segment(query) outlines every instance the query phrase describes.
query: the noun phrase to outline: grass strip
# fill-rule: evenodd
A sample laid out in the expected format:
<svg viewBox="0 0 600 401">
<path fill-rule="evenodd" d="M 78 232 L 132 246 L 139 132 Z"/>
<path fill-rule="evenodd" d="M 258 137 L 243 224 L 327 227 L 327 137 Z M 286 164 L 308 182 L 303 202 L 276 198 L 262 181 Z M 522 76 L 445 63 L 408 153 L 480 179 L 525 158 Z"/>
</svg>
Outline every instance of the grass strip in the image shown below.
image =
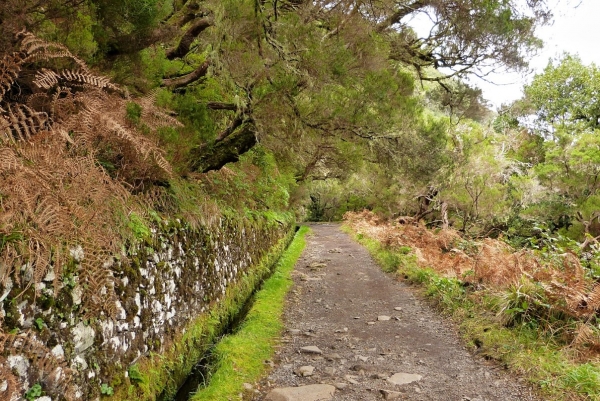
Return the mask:
<svg viewBox="0 0 600 401">
<path fill-rule="evenodd" d="M 253 383 L 264 376 L 268 366 L 263 362 L 271 358 L 283 327 L 282 316 L 285 297 L 292 285 L 291 274 L 296 262 L 305 246 L 305 236 L 308 231 L 308 227 L 301 227 L 290 246 L 285 252 L 277 264 L 274 274 L 265 281 L 261 289 L 255 296 L 255 301 L 246 318 L 236 333 L 224 337 L 216 346 L 213 352 L 213 358 L 215 362 L 215 368 L 207 386 L 201 389 L 190 398 L 191 401 L 206 401 L 239 399 L 239 394 L 244 392 L 243 383 Z"/>
<path fill-rule="evenodd" d="M 486 358 L 495 360 L 508 369 L 521 375 L 537 388 L 544 400 L 555 401 L 574 401 L 585 400 L 600 401 L 600 367 L 598 363 L 577 363 L 571 350 L 547 332 L 541 331 L 531 324 L 524 324 L 507 327 L 501 324 L 494 310 L 498 295 L 486 290 L 474 291 L 466 288 L 460 280 L 441 276 L 431 269 L 419 267 L 415 256 L 407 246 L 396 249 L 387 248 L 377 241 L 344 226 L 343 230 L 352 235 L 354 239 L 366 248 L 384 271 L 396 274 L 408 281 L 420 285 L 441 311 L 451 317 L 459 327 L 461 334 L 468 345 L 480 355 Z"/>
</svg>

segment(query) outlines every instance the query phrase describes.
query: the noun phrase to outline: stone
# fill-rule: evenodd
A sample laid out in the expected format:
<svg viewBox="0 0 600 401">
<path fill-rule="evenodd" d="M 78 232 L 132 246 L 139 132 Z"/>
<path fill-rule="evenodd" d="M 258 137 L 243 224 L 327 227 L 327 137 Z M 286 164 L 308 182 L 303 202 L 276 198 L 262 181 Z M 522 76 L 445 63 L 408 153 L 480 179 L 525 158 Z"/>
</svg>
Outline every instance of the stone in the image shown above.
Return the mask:
<svg viewBox="0 0 600 401">
<path fill-rule="evenodd" d="M 322 350 L 321 350 L 316 346 L 305 346 L 307 347 L 303 347 L 299 350 L 303 353 L 314 354 L 319 354 L 319 355 L 323 354 Z"/>
<path fill-rule="evenodd" d="M 327 401 L 332 399 L 336 389 L 335 386 L 323 384 L 314 384 L 316 385 L 311 385 L 295 387 L 277 388 L 268 393 L 264 401 Z"/>
<path fill-rule="evenodd" d="M 367 322 L 367 325 L 373 325 L 376 323 L 374 322 Z"/>
<path fill-rule="evenodd" d="M 36 401 L 52 401 L 51 397 L 47 396 L 44 396 L 37 398 Z"/>
<path fill-rule="evenodd" d="M 324 357 L 327 361 L 331 361 L 340 360 L 342 359 L 341 355 L 337 353 L 331 353 L 333 354 L 328 354 L 324 355 Z"/>
<path fill-rule="evenodd" d="M 9 368 L 18 374 L 21 379 L 27 377 L 28 372 L 30 365 L 29 360 L 19 355 L 11 355 L 6 358 Z"/>
<path fill-rule="evenodd" d="M 249 383 L 243 383 L 243 387 L 244 389 L 249 391 L 253 390 L 253 385 Z"/>
<path fill-rule="evenodd" d="M 63 358 L 64 356 L 64 351 L 63 347 L 59 344 L 52 348 L 51 353 L 55 358 Z"/>
<path fill-rule="evenodd" d="M 355 380 L 356 376 L 349 375 L 345 375 L 344 379 L 351 384 L 358 385 L 359 383 L 359 382 Z"/>
<path fill-rule="evenodd" d="M 334 383 L 334 387 L 339 390 L 343 390 L 348 387 L 348 384 L 346 383 Z"/>
<path fill-rule="evenodd" d="M 336 372 L 336 369 L 333 367 L 325 367 L 323 370 L 324 373 L 330 376 L 334 376 Z"/>
<path fill-rule="evenodd" d="M 397 399 L 401 397 L 402 393 L 395 391 L 387 390 L 383 390 L 384 389 L 380 390 L 380 392 L 382 395 L 384 400 L 388 400 Z"/>
<path fill-rule="evenodd" d="M 394 310 L 398 311 L 402 311 L 403 310 L 402 307 L 395 307 Z"/>
<path fill-rule="evenodd" d="M 296 375 L 302 377 L 308 377 L 313 375 L 315 367 L 308 365 L 306 366 L 302 366 L 295 371 Z"/>
<path fill-rule="evenodd" d="M 92 346 L 94 342 L 95 333 L 93 329 L 89 326 L 85 326 L 81 321 L 77 326 L 72 329 L 74 346 L 74 354 L 80 354 Z"/>
<path fill-rule="evenodd" d="M 292 335 L 297 335 L 301 333 L 301 330 L 295 329 L 289 329 L 288 332 Z"/>
<path fill-rule="evenodd" d="M 387 374 L 377 373 L 373 375 L 370 377 L 374 379 L 387 380 L 390 376 Z"/>
<path fill-rule="evenodd" d="M 47 273 L 42 280 L 46 282 L 52 282 L 55 280 L 56 276 L 54 270 L 55 269 L 50 268 Z"/>
<path fill-rule="evenodd" d="M 327 265 L 326 263 L 318 262 L 312 262 L 308 267 L 312 270 L 314 270 L 327 267 Z"/>
<path fill-rule="evenodd" d="M 81 287 L 82 286 L 77 285 L 72 291 L 71 296 L 72 296 L 72 300 L 74 305 L 80 305 L 82 302 L 83 291 Z"/>
<path fill-rule="evenodd" d="M 377 320 L 380 321 L 387 321 L 391 320 L 391 317 L 389 316 L 382 315 L 378 316 Z"/>
<path fill-rule="evenodd" d="M 408 384 L 414 382 L 422 380 L 422 376 L 417 374 L 401 373 L 397 373 L 395 374 L 386 380 L 393 384 L 397 385 L 401 385 Z"/>
</svg>

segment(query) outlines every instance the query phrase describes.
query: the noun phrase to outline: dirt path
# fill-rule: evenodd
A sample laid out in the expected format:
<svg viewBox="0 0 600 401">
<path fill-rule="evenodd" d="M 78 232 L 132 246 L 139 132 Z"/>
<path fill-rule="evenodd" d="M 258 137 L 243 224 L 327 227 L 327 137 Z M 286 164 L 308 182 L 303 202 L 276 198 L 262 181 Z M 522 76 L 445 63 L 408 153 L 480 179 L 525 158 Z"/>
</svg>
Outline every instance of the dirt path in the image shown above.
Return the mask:
<svg viewBox="0 0 600 401">
<path fill-rule="evenodd" d="M 537 400 L 530 389 L 505 373 L 500 367 L 470 354 L 461 344 L 453 327 L 414 294 L 414 290 L 381 271 L 364 248 L 353 241 L 334 224 L 316 224 L 312 226 L 314 235 L 307 237 L 307 246 L 296 267 L 294 288 L 287 301 L 285 320 L 288 329 L 274 361 L 275 366 L 267 380 L 265 392 L 257 396 L 255 400 L 286 400 L 305 401 L 326 399 L 339 400 L 379 400 L 383 399 L 480 401 Z M 283 390 L 279 388 L 313 385 L 322 385 Z M 398 382 L 413 381 L 406 384 L 394 384 L 390 380 Z M 266 391 L 276 389 L 265 396 Z"/>
</svg>

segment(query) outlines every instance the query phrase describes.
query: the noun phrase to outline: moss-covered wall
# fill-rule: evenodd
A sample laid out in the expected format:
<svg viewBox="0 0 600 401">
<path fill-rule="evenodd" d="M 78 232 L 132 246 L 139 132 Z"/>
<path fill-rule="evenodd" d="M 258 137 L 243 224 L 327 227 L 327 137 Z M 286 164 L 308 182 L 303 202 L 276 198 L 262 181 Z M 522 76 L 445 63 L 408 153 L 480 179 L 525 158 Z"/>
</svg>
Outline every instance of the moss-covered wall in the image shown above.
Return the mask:
<svg viewBox="0 0 600 401">
<path fill-rule="evenodd" d="M 106 267 L 111 277 L 102 288 L 97 294 L 89 294 L 79 285 L 80 263 L 86 256 L 75 248 L 72 253 L 74 262 L 59 279 L 50 274 L 38 285 L 37 292 L 11 283 L 0 287 L 0 316 L 3 320 L 4 333 L 0 333 L 0 400 L 17 400 L 28 394 L 33 400 L 42 393 L 49 398 L 37 398 L 44 401 L 64 399 L 168 399 L 197 360 L 251 294 L 291 237 L 292 230 L 291 217 L 288 221 L 264 218 L 248 219 L 230 215 L 211 227 L 192 228 L 178 221 L 162 222 L 152 229 L 152 235 L 124 250 L 122 255 L 113 255 L 107 259 Z M 97 297 L 112 306 L 112 316 L 86 309 L 81 295 Z"/>
</svg>

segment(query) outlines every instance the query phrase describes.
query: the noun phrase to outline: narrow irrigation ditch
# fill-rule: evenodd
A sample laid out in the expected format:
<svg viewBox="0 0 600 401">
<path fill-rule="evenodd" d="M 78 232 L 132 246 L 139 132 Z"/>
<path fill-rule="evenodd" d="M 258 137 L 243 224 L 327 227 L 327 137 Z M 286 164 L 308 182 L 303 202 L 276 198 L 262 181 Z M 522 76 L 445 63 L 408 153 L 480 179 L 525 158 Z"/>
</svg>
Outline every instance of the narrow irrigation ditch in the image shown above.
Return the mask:
<svg viewBox="0 0 600 401">
<path fill-rule="evenodd" d="M 296 233 L 288 247 L 275 264 L 268 275 L 248 298 L 237 314 L 224 323 L 220 334 L 196 364 L 172 400 L 177 401 L 196 401 L 216 399 L 227 399 L 227 396 L 236 395 L 243 391 L 243 383 L 257 380 L 264 371 L 264 352 L 270 353 L 272 345 L 282 327 L 280 318 L 285 295 L 291 286 L 290 274 L 305 245 L 304 238 L 308 227 L 296 227 Z M 227 362 L 229 358 L 238 358 L 235 362 L 236 368 L 234 373 L 227 371 L 227 367 L 235 364 Z M 245 342 L 245 336 L 250 338 L 250 342 L 258 347 L 246 347 L 240 346 Z M 224 342 L 229 342 L 223 348 Z M 236 348 L 236 341 L 240 343 Z"/>
</svg>

